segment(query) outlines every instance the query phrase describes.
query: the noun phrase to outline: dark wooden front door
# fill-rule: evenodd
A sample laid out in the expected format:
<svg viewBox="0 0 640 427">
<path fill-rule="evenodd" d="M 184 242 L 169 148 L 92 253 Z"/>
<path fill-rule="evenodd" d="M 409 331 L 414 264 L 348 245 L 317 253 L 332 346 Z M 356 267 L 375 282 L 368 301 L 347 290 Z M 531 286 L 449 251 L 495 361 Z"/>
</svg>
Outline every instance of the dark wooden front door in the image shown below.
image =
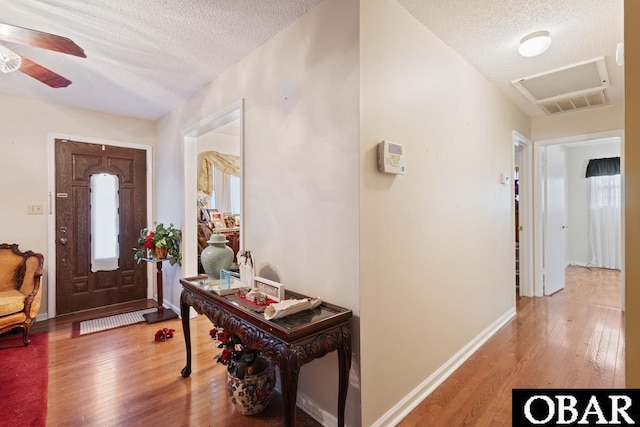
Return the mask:
<svg viewBox="0 0 640 427">
<path fill-rule="evenodd" d="M 146 298 L 147 294 L 146 265 L 134 262 L 132 247 L 136 246 L 137 237 L 141 229 L 146 226 L 146 152 L 142 150 L 63 140 L 55 140 L 56 200 L 56 314 L 64 314 Z M 111 271 L 91 272 L 91 174 L 108 173 L 118 176 L 119 224 L 119 268 Z"/>
</svg>

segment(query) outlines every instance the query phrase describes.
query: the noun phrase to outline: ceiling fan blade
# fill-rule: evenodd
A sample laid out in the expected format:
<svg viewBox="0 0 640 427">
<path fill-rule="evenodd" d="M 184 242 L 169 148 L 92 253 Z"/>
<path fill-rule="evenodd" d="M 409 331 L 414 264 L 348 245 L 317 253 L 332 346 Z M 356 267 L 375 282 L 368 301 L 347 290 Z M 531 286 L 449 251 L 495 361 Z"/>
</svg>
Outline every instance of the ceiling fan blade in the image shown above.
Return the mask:
<svg viewBox="0 0 640 427">
<path fill-rule="evenodd" d="M 0 23 L 0 39 L 10 42 L 27 45 L 86 58 L 85 51 L 69 38 L 64 37 L 44 32 L 11 25 L 4 23 Z"/>
<path fill-rule="evenodd" d="M 21 58 L 22 62 L 19 70 L 23 73 L 53 88 L 68 87 L 72 82 L 64 77 L 22 56 Z"/>
</svg>

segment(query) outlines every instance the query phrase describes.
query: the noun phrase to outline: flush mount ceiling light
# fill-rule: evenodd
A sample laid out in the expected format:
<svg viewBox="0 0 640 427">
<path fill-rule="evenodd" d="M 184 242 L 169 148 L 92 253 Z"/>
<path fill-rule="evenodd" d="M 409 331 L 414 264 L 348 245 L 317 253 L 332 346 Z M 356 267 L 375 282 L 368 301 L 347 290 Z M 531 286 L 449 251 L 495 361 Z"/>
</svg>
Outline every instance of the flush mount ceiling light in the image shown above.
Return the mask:
<svg viewBox="0 0 640 427">
<path fill-rule="evenodd" d="M 531 57 L 539 55 L 545 52 L 549 47 L 551 43 L 551 39 L 548 31 L 538 31 L 527 35 L 520 40 L 519 52 L 522 56 L 527 57 Z"/>
<path fill-rule="evenodd" d="M 4 73 L 8 73 L 16 70 L 20 68 L 21 64 L 21 57 L 4 46 L 0 45 L 0 70 Z"/>
</svg>

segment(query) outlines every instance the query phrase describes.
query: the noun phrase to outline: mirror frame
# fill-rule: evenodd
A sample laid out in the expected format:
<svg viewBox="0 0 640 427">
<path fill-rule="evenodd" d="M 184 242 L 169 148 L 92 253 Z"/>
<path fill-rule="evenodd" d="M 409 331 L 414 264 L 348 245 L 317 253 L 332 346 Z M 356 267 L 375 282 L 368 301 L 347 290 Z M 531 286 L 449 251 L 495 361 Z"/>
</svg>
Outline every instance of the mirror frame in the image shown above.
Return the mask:
<svg viewBox="0 0 640 427">
<path fill-rule="evenodd" d="M 182 256 L 183 276 L 190 277 L 198 275 L 197 261 L 198 257 L 197 248 L 197 173 L 198 169 L 197 160 L 198 151 L 197 146 L 198 137 L 217 128 L 237 119 L 239 123 L 240 163 L 240 240 L 239 245 L 240 249 L 244 248 L 245 228 L 244 201 L 245 197 L 244 158 L 244 99 L 240 99 L 217 112 L 199 121 L 199 122 L 182 131 L 183 143 L 184 200 L 184 220 L 183 229 Z"/>
</svg>

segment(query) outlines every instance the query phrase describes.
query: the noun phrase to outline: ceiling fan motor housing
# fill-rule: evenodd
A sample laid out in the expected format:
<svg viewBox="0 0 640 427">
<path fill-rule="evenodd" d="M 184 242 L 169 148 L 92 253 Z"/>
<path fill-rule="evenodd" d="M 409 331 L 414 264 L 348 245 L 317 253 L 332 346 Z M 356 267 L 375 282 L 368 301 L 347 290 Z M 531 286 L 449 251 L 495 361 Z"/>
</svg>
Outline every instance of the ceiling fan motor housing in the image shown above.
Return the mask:
<svg viewBox="0 0 640 427">
<path fill-rule="evenodd" d="M 19 69 L 21 65 L 21 57 L 4 46 L 0 45 L 0 69 L 3 73 L 7 73 L 15 71 Z"/>
</svg>

